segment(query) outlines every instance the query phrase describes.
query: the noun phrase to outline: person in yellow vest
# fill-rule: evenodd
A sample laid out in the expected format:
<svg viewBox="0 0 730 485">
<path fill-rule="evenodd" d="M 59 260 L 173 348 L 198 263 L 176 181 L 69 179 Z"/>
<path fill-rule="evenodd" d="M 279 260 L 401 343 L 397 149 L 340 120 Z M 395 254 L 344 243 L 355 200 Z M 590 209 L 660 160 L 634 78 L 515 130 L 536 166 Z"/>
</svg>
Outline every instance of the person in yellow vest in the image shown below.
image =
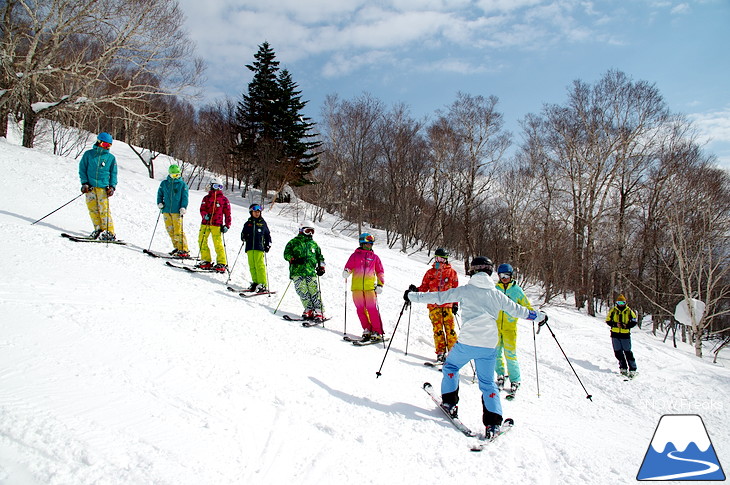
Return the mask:
<svg viewBox="0 0 730 485">
<path fill-rule="evenodd" d="M 615 305 L 609 311 L 606 318 L 606 324 L 611 327 L 611 336 L 614 353 L 619 363 L 620 373 L 625 376 L 633 378 L 637 372 L 637 368 L 634 356 L 632 350 L 630 329 L 634 327 L 637 323 L 637 315 L 633 310 L 628 307 L 625 296 L 621 294 L 617 297 Z"/>
</svg>

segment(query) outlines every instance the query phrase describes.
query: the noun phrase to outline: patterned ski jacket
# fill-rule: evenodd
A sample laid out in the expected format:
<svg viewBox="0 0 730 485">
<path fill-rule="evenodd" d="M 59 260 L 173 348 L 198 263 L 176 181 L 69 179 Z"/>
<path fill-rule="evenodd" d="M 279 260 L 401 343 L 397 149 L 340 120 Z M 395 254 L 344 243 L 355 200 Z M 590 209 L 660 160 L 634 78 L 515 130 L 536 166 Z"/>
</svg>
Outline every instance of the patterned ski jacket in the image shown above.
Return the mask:
<svg viewBox="0 0 730 485">
<path fill-rule="evenodd" d="M 384 270 L 380 258 L 371 250 L 366 250 L 358 247 L 349 258 L 345 265 L 345 269 L 352 274 L 351 290 L 374 290 L 377 285 L 384 286 Z"/>
<path fill-rule="evenodd" d="M 181 208 L 187 209 L 188 203 L 188 195 L 189 191 L 186 182 L 180 178 L 175 179 L 169 176 L 160 183 L 157 194 L 157 204 L 164 203 L 162 213 L 179 213 Z"/>
<path fill-rule="evenodd" d="M 458 276 L 456 272 L 450 264 L 435 262 L 432 267 L 425 274 L 421 284 L 418 288 L 418 292 L 434 292 L 447 290 L 458 286 Z M 449 308 L 453 307 L 453 302 L 442 305 L 428 304 L 427 307 L 431 309 L 439 306 Z"/>
<path fill-rule="evenodd" d="M 505 285 L 500 281 L 495 285 L 496 289 L 504 293 L 513 301 L 531 310 L 534 310 L 529 300 L 520 286 L 514 280 Z M 498 324 L 501 326 L 505 326 L 513 329 L 517 323 L 517 319 L 504 312 L 500 312 L 498 319 Z"/>
<path fill-rule="evenodd" d="M 621 309 L 614 305 L 609 311 L 605 323 L 611 327 L 611 335 L 613 338 L 624 339 L 630 339 L 630 329 L 634 327 L 637 323 L 637 314 L 626 305 L 625 308 Z"/>
<path fill-rule="evenodd" d="M 112 187 L 116 188 L 117 182 L 117 163 L 115 157 L 110 151 L 97 145 L 85 152 L 80 161 L 79 166 L 79 173 L 80 181 L 82 185 L 86 184 L 92 187 Z"/>
<path fill-rule="evenodd" d="M 245 244 L 245 252 L 252 250 L 267 251 L 271 244 L 271 238 L 269 229 L 263 217 L 255 218 L 251 216 L 244 225 L 241 234 L 241 239 Z"/>
<path fill-rule="evenodd" d="M 221 190 L 210 190 L 208 194 L 203 199 L 200 208 L 200 214 L 203 219 L 201 225 L 218 226 L 225 226 L 230 228 L 231 224 L 231 209 L 229 201 Z M 210 220 L 206 221 L 204 216 L 211 214 Z"/>
<path fill-rule="evenodd" d="M 318 245 L 311 236 L 300 233 L 288 242 L 284 251 L 284 259 L 290 263 L 289 270 L 290 278 L 305 276 L 316 276 L 318 267 L 325 268 L 325 263 L 324 258 Z"/>
</svg>

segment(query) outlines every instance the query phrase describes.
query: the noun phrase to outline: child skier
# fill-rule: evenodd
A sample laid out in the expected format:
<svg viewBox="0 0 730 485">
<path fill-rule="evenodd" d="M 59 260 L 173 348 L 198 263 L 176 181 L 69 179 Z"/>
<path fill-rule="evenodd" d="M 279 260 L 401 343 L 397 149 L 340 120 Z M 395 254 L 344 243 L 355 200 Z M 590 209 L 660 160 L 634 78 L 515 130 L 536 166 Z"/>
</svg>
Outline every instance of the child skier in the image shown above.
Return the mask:
<svg viewBox="0 0 730 485">
<path fill-rule="evenodd" d="M 203 198 L 200 208 L 202 220 L 199 235 L 199 241 L 201 261 L 196 266 L 202 269 L 212 269 L 220 273 L 225 273 L 227 269 L 227 258 L 222 235 L 231 227 L 231 210 L 229 201 L 222 192 L 223 186 L 221 178 L 213 177 L 209 185 L 209 193 Z M 213 236 L 213 242 L 216 253 L 216 260 L 217 264 L 213 267 L 208 241 L 209 234 Z"/>
<path fill-rule="evenodd" d="M 248 290 L 252 292 L 267 292 L 267 274 L 264 254 L 269 251 L 271 244 L 271 238 L 269 229 L 266 222 L 262 216 L 262 207 L 258 204 L 252 204 L 249 208 L 250 217 L 243 227 L 241 234 L 241 239 L 245 244 L 245 249 L 248 260 L 252 282 Z"/>
<path fill-rule="evenodd" d="M 318 277 L 325 274 L 325 262 L 318 244 L 312 239 L 315 231 L 314 224 L 305 220 L 300 226 L 298 235 L 288 242 L 284 251 L 284 259 L 289 262 L 289 270 L 290 278 L 294 284 L 295 289 L 304 307 L 302 318 L 309 320 L 324 321 L 323 307 Z"/>
<path fill-rule="evenodd" d="M 186 236 L 184 232 L 183 217 L 187 209 L 189 192 L 187 184 L 182 178 L 180 169 L 178 165 L 174 164 L 169 166 L 168 173 L 168 177 L 161 182 L 157 194 L 157 204 L 163 215 L 165 226 L 174 247 L 173 251 L 170 254 L 180 258 L 189 258 L 189 251 Z"/>
<path fill-rule="evenodd" d="M 113 141 L 112 137 L 109 133 L 103 132 L 98 135 L 97 140 L 92 148 L 86 151 L 79 162 L 79 173 L 81 185 L 81 192 L 85 194 L 87 208 L 95 230 L 89 236 L 94 239 L 100 238 L 104 240 L 116 240 L 113 221 L 109 206 L 109 197 L 113 196 L 117 183 L 117 163 L 114 155 L 109 152 Z"/>
<path fill-rule="evenodd" d="M 454 315 L 458 308 L 458 303 L 447 303 L 443 305 L 428 304 L 429 315 L 433 328 L 433 335 L 437 362 L 443 363 L 447 353 L 457 341 L 457 335 L 454 329 Z M 432 267 L 425 274 L 421 284 L 418 288 L 418 292 L 431 292 L 444 291 L 458 286 L 458 275 L 448 262 L 448 252 L 443 248 L 438 248 L 435 252 L 435 260 Z"/>
<path fill-rule="evenodd" d="M 496 362 L 497 384 L 500 389 L 504 388 L 505 378 L 505 364 L 502 356 L 503 352 L 506 359 L 508 375 L 510 380 L 510 394 L 514 394 L 520 386 L 520 370 L 517 358 L 516 346 L 517 334 L 517 319 L 507 313 L 500 311 L 497 321 L 497 326 L 499 334 L 499 339 L 496 349 Z M 512 279 L 513 269 L 510 264 L 504 263 L 497 268 L 499 281 L 496 285 L 497 290 L 505 294 L 513 301 L 530 310 L 534 310 L 529 300 L 520 286 Z"/>
<path fill-rule="evenodd" d="M 373 252 L 374 236 L 368 233 L 364 233 L 359 236 L 359 248 L 355 250 L 346 263 L 343 273 L 345 280 L 352 274 L 351 288 L 353 301 L 363 330 L 362 341 L 382 341 L 384 332 L 382 322 L 377 303 L 377 295 L 381 293 L 384 282 L 384 271 L 380 258 Z"/>
<path fill-rule="evenodd" d="M 470 280 L 466 285 L 439 292 L 418 292 L 415 286 L 411 285 L 404 295 L 404 300 L 413 302 L 443 304 L 450 302 L 460 302 L 463 316 L 463 323 L 457 342 L 448 354 L 444 365 L 441 387 L 443 408 L 454 417 L 458 416 L 457 404 L 459 400 L 459 370 L 470 361 L 474 360 L 479 387 L 482 392 L 483 418 L 487 438 L 498 435 L 502 421 L 502 410 L 500 396 L 494 378 L 496 347 L 498 335 L 495 315 L 502 310 L 513 316 L 537 321 L 542 324 L 548 321 L 547 315 L 539 311 L 530 310 L 512 301 L 505 295 L 497 290 L 491 278 L 493 263 L 487 258 L 479 256 L 472 260 L 469 269 Z"/>
<path fill-rule="evenodd" d="M 637 316 L 635 312 L 627 306 L 625 297 L 622 294 L 617 297 L 615 306 L 610 309 L 607 315 L 606 322 L 611 328 L 611 338 L 615 356 L 619 363 L 619 369 L 621 374 L 628 377 L 633 378 L 638 370 L 632 350 L 630 329 L 634 327 L 637 323 Z"/>
</svg>

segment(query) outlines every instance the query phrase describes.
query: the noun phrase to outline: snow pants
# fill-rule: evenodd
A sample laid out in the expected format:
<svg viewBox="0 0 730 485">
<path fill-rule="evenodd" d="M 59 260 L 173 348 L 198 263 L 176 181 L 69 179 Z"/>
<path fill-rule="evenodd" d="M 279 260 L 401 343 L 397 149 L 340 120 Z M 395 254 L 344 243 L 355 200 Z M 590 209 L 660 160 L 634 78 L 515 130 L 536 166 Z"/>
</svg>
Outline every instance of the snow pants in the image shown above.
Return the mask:
<svg viewBox="0 0 730 485">
<path fill-rule="evenodd" d="M 363 330 L 367 330 L 380 335 L 384 334 L 382 322 L 377 303 L 377 293 L 373 290 L 352 290 L 352 298 Z"/>
<path fill-rule="evenodd" d="M 200 257 L 202 261 L 212 262 L 211 256 L 211 252 L 208 245 L 208 239 L 211 234 L 216 254 L 216 262 L 219 264 L 227 265 L 227 258 L 225 248 L 222 237 L 221 228 L 220 226 L 207 225 L 204 224 L 200 226 L 199 237 Z"/>
<path fill-rule="evenodd" d="M 499 339 L 496 349 L 496 366 L 495 370 L 497 375 L 509 375 L 510 381 L 515 383 L 520 382 L 520 370 L 517 358 L 516 345 L 517 337 L 517 322 L 498 322 Z M 503 357 L 503 352 L 506 359 L 506 368 L 507 372 L 505 372 L 505 365 Z"/>
<path fill-rule="evenodd" d="M 614 351 L 614 353 L 619 363 L 620 370 L 625 370 L 636 371 L 637 369 L 636 363 L 631 348 L 631 338 L 616 338 L 612 337 L 612 344 Z"/>
<path fill-rule="evenodd" d="M 178 213 L 163 213 L 163 218 L 167 232 L 172 242 L 174 248 L 180 251 L 189 252 L 187 241 L 184 231 L 183 224 L 183 217 Z"/>
<path fill-rule="evenodd" d="M 323 307 L 321 299 L 321 294 L 318 283 L 317 276 L 296 276 L 292 278 L 292 282 L 305 310 L 306 311 L 310 310 L 323 312 Z"/>
<path fill-rule="evenodd" d="M 495 361 L 495 349 L 491 348 L 471 346 L 457 342 L 448 354 L 442 370 L 443 375 L 441 385 L 442 399 L 444 403 L 454 404 L 458 403 L 459 377 L 459 370 L 471 360 L 474 360 L 479 387 L 482 393 L 483 415 L 483 425 L 502 425 L 502 409 L 499 391 L 494 379 Z"/>
<path fill-rule="evenodd" d="M 258 250 L 249 250 L 247 253 L 248 263 L 250 270 L 251 278 L 253 283 L 267 285 L 267 275 L 265 261 L 264 251 Z"/>
<path fill-rule="evenodd" d="M 434 307 L 429 310 L 429 315 L 433 328 L 433 335 L 436 355 L 446 353 L 453 347 L 457 340 L 457 335 L 454 329 L 454 316 L 452 308 L 448 307 Z"/>
<path fill-rule="evenodd" d="M 109 200 L 105 187 L 93 187 L 90 191 L 85 194 L 86 198 L 86 203 L 90 218 L 95 230 L 100 230 L 115 234 L 113 221 L 109 207 Z"/>
</svg>

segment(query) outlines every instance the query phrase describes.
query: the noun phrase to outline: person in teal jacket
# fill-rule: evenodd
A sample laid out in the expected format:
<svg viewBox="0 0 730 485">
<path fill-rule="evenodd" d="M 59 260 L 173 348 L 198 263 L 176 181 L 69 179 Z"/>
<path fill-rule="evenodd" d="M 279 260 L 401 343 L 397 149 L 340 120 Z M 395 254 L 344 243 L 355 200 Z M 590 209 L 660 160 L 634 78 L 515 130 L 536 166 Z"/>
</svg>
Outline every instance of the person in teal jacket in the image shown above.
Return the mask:
<svg viewBox="0 0 730 485">
<path fill-rule="evenodd" d="M 304 308 L 302 318 L 309 320 L 320 321 L 324 320 L 323 307 L 319 282 L 319 277 L 325 274 L 325 260 L 318 245 L 313 239 L 315 229 L 313 223 L 306 221 L 300 225 L 299 234 L 288 242 L 284 251 L 284 259 L 289 262 L 289 274 Z"/>
<path fill-rule="evenodd" d="M 186 183 L 182 178 L 182 174 L 180 168 L 177 164 L 172 164 L 168 170 L 168 177 L 161 182 L 157 194 L 157 204 L 163 215 L 165 226 L 174 247 L 173 251 L 169 254 L 181 258 L 189 258 L 189 250 L 183 224 L 183 218 L 188 206 L 189 189 Z"/>
<path fill-rule="evenodd" d="M 97 140 L 93 147 L 84 153 L 79 164 L 79 174 L 81 185 L 81 192 L 85 194 L 87 206 L 94 230 L 89 237 L 95 239 L 112 240 L 116 239 L 113 220 L 110 211 L 108 198 L 114 194 L 117 186 L 117 163 L 114 155 L 109 152 L 113 141 L 112 137 L 109 133 L 103 132 L 98 135 Z"/>
<path fill-rule="evenodd" d="M 497 384 L 499 389 L 504 388 L 505 378 L 505 367 L 503 353 L 507 364 L 506 368 L 510 381 L 510 394 L 514 395 L 520 385 L 521 378 L 519 364 L 517 358 L 517 318 L 500 310 L 497 320 L 499 339 L 496 349 L 496 362 L 495 371 L 497 375 Z M 497 290 L 503 293 L 516 303 L 529 309 L 534 310 L 522 288 L 513 279 L 513 269 L 510 264 L 504 263 L 497 268 L 499 282 L 495 285 Z"/>
</svg>

